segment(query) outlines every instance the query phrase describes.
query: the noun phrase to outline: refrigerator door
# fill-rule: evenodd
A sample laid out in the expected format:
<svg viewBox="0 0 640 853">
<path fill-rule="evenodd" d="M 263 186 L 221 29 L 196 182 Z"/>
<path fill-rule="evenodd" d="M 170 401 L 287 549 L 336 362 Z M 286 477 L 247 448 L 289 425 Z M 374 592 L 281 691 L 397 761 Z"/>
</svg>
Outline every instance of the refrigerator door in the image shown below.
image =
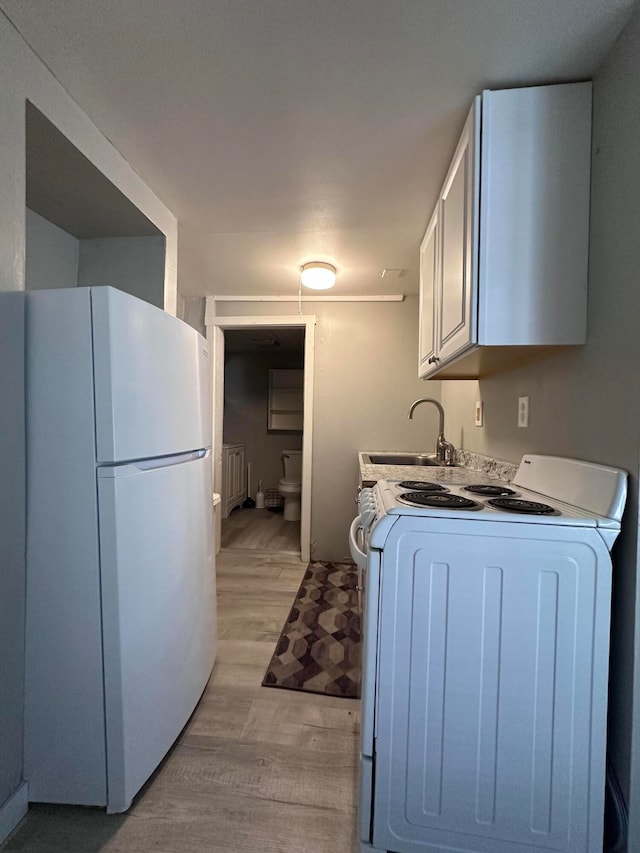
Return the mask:
<svg viewBox="0 0 640 853">
<path fill-rule="evenodd" d="M 97 463 L 104 464 L 168 455 L 188 450 L 207 447 L 211 445 L 211 381 L 206 341 L 190 326 L 154 306 L 110 287 L 94 287 L 90 289 L 93 327 Z"/>
<path fill-rule="evenodd" d="M 28 780 L 30 801 L 102 805 L 106 804 L 106 779 L 97 495 L 96 490 L 91 317 L 88 289 L 70 288 L 66 290 L 33 291 L 26 294 L 26 392 L 27 508 L 24 779 Z"/>
<path fill-rule="evenodd" d="M 107 753 L 107 812 L 123 812 L 174 742 L 198 702 L 213 667 L 216 637 L 215 580 L 214 570 L 210 456 L 208 452 L 188 461 L 156 460 L 157 468 L 151 462 L 98 469 L 98 481 Z"/>
</svg>

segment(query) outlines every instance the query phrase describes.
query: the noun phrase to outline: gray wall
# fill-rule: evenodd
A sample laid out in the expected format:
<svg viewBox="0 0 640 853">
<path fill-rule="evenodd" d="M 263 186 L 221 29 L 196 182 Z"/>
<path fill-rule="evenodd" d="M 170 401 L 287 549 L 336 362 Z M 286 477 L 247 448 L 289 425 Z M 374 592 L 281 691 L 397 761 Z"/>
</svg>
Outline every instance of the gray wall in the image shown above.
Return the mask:
<svg viewBox="0 0 640 853">
<path fill-rule="evenodd" d="M 179 291 L 177 294 L 177 306 L 176 315 L 194 328 L 206 338 L 205 315 L 205 297 L 184 297 Z"/>
<path fill-rule="evenodd" d="M 21 293 L 0 293 L 0 398 L 2 405 L 0 420 L 0 805 L 21 781 L 22 765 L 23 690 L 24 670 L 24 566 L 25 543 L 24 406 L 23 396 L 24 299 Z"/>
<path fill-rule="evenodd" d="M 33 290 L 76 287 L 78 270 L 79 240 L 34 212 L 27 208 L 25 225 L 26 231 L 25 290 Z"/>
<path fill-rule="evenodd" d="M 638 667 L 633 661 L 640 651 L 636 635 L 638 516 L 638 462 L 640 447 L 640 335 L 637 328 L 640 318 L 640 132 L 640 12 L 636 13 L 595 77 L 589 291 L 588 340 L 586 346 L 504 375 L 476 382 L 443 382 L 442 400 L 452 426 L 451 437 L 468 448 L 517 462 L 524 451 L 573 456 L 622 467 L 630 472 L 630 492 L 621 538 L 615 550 L 610 709 L 610 752 L 631 809 L 631 851 L 640 850 L 640 763 L 638 731 L 640 706 Z M 530 428 L 516 428 L 517 397 L 530 397 Z M 473 427 L 474 402 L 479 392 L 485 404 L 485 428 Z"/>
<path fill-rule="evenodd" d="M 263 489 L 277 488 L 279 479 L 283 476 L 282 463 L 282 449 L 302 449 L 302 432 L 268 432 L 267 419 L 269 383 L 269 369 L 274 368 L 302 368 L 304 359 L 302 354 L 288 353 L 229 353 L 225 359 L 225 391 L 223 441 L 227 443 L 241 443 L 245 445 L 247 462 L 251 462 L 251 497 L 255 498 L 259 480 L 263 480 Z"/>
<path fill-rule="evenodd" d="M 53 77 L 0 12 L 0 202 L 0 291 L 23 291 L 25 287 L 25 159 L 25 111 L 27 99 L 52 121 L 167 238 L 167 260 L 165 266 L 165 304 L 170 311 L 175 302 L 177 234 L 176 220 Z M 19 786 L 22 776 L 25 540 L 23 360 L 23 336 L 22 294 L 6 296 L 20 301 L 10 308 L 2 292 L 0 347 L 2 366 L 0 373 L 0 546 L 0 823 L 6 828 L 9 814 L 16 810 L 4 808 Z"/>
<path fill-rule="evenodd" d="M 163 309 L 164 300 L 165 241 L 163 237 L 144 237 L 107 238 L 80 240 L 78 280 L 78 286 L 110 285 Z"/>
<path fill-rule="evenodd" d="M 346 302 L 304 302 L 304 313 L 317 315 L 315 335 L 314 414 L 311 516 L 312 555 L 318 559 L 342 559 L 348 557 L 348 527 L 355 513 L 354 498 L 358 482 L 358 450 L 434 450 L 438 424 L 437 413 L 433 407 L 421 407 L 411 422 L 406 418 L 410 402 L 421 396 L 439 397 L 439 382 L 424 383 L 417 379 L 418 341 L 418 307 L 416 295 L 399 302 L 350 303 Z M 283 313 L 282 303 L 240 303 L 224 302 L 217 305 L 219 316 L 265 316 Z"/>
<path fill-rule="evenodd" d="M 162 308 L 164 296 L 164 275 L 165 253 L 164 238 L 159 236 L 89 239 L 79 240 L 27 208 L 25 224 L 26 233 L 25 290 L 34 290 L 96 285 L 110 285 Z"/>
</svg>

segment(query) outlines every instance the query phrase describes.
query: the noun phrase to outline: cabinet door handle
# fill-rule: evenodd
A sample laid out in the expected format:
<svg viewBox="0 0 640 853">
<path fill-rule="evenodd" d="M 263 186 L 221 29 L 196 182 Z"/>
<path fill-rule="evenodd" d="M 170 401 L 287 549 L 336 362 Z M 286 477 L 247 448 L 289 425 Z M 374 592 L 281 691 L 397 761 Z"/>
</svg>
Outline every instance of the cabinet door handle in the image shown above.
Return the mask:
<svg viewBox="0 0 640 853">
<path fill-rule="evenodd" d="M 440 361 L 439 357 L 433 356 L 432 356 L 428 359 L 428 363 L 431 364 L 436 364 Z"/>
</svg>

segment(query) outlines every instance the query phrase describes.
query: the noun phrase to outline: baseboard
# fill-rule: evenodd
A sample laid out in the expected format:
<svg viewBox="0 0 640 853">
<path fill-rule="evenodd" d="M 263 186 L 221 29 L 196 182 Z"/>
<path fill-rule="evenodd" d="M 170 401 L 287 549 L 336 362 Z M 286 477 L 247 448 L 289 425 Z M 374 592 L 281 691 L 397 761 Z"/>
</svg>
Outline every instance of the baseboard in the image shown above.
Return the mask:
<svg viewBox="0 0 640 853">
<path fill-rule="evenodd" d="M 24 781 L 0 806 L 0 844 L 2 844 L 18 825 L 27 812 L 28 808 L 28 785 Z"/>
</svg>

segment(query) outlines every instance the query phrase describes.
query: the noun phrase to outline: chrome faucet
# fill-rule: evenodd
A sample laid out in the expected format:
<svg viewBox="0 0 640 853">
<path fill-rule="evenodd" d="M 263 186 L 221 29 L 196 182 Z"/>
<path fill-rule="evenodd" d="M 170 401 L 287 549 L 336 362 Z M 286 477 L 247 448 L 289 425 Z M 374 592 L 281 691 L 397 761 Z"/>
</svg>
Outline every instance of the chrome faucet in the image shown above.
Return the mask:
<svg viewBox="0 0 640 853">
<path fill-rule="evenodd" d="M 422 403 L 431 403 L 436 407 L 439 413 L 439 426 L 438 435 L 436 443 L 436 459 L 440 462 L 446 465 L 454 465 L 454 455 L 455 449 L 453 445 L 445 439 L 444 432 L 444 420 L 445 414 L 442 405 L 436 400 L 432 398 L 423 398 L 415 401 L 411 404 L 408 414 L 408 419 L 413 419 L 413 413 L 416 407 Z"/>
</svg>

